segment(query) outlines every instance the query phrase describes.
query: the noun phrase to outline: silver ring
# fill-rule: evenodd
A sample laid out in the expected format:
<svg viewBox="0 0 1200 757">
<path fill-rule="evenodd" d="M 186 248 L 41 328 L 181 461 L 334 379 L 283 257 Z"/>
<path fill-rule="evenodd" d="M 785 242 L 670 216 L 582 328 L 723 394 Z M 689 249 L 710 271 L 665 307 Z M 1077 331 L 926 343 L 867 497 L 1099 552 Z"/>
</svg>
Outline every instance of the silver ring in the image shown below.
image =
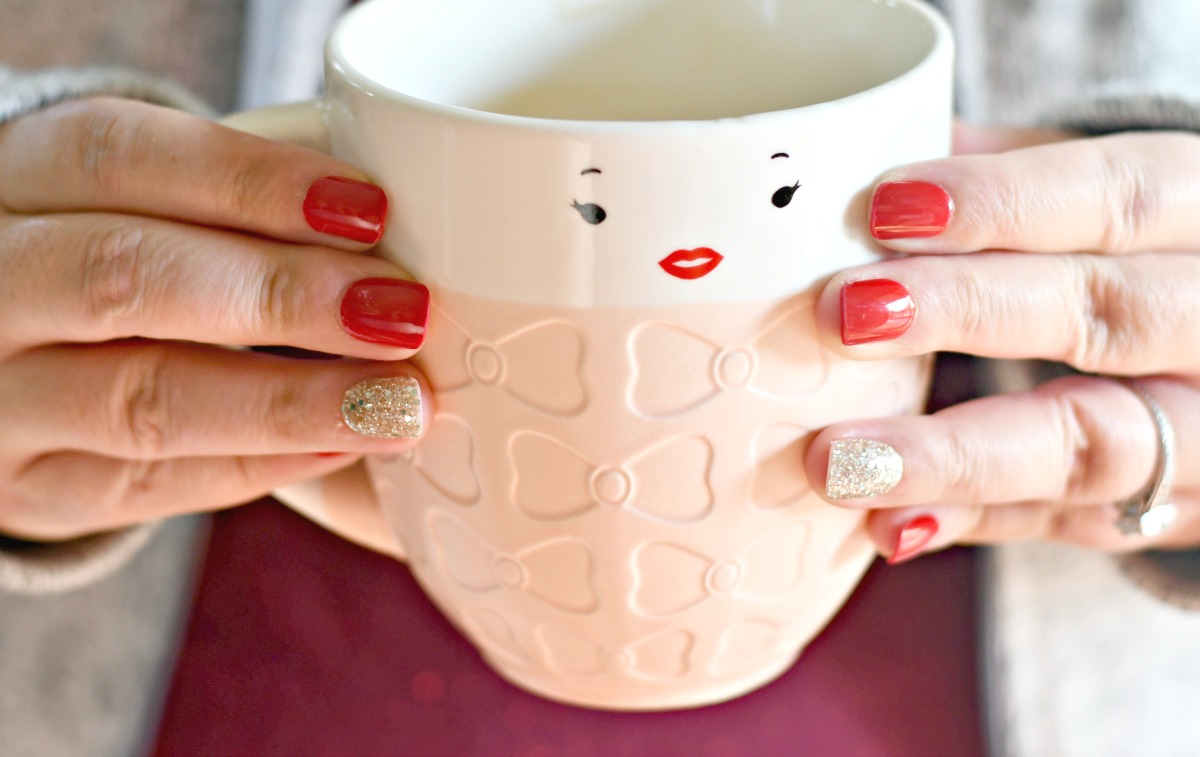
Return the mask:
<svg viewBox="0 0 1200 757">
<path fill-rule="evenodd" d="M 1178 514 L 1174 504 L 1165 501 L 1170 489 L 1174 472 L 1175 435 L 1173 428 L 1158 402 L 1147 392 L 1140 382 L 1131 380 L 1124 382 L 1145 404 L 1156 425 L 1160 444 L 1155 469 L 1148 484 L 1132 497 L 1115 505 L 1117 512 L 1115 526 L 1123 535 L 1150 537 L 1159 535 L 1172 525 Z"/>
</svg>

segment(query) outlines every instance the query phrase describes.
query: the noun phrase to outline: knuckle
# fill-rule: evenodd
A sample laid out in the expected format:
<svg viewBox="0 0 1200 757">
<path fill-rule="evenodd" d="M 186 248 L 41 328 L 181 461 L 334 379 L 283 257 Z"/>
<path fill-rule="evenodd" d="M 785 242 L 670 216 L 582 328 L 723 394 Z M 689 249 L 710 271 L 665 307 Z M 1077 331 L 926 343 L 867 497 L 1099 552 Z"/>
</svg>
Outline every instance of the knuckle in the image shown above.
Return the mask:
<svg viewBox="0 0 1200 757">
<path fill-rule="evenodd" d="M 255 405 L 259 410 L 258 426 L 276 444 L 281 444 L 285 447 L 299 447 L 311 441 L 312 431 L 308 418 L 311 412 L 305 398 L 305 394 L 293 380 L 279 378 L 264 383 L 261 390 L 262 395 Z"/>
<path fill-rule="evenodd" d="M 249 499 L 258 494 L 262 489 L 262 477 L 256 462 L 257 458 L 251 455 L 235 455 L 230 458 L 230 468 L 226 473 L 228 478 L 232 483 L 232 488 L 239 492 L 243 492 L 242 498 Z"/>
<path fill-rule="evenodd" d="M 114 499 L 113 505 L 125 511 L 156 511 L 164 496 L 164 462 L 148 460 L 135 460 L 124 464 L 113 489 Z"/>
<path fill-rule="evenodd" d="M 1062 445 L 1060 461 L 1062 477 L 1058 487 L 1062 497 L 1053 501 L 1063 503 L 1105 500 L 1105 493 L 1111 489 L 1112 472 L 1121 468 L 1116 448 L 1108 440 L 1105 423 L 1090 402 L 1084 401 L 1067 386 L 1065 391 L 1061 391 L 1053 400 L 1053 415 L 1057 425 L 1057 433 Z"/>
<path fill-rule="evenodd" d="M 144 115 L 106 99 L 98 98 L 86 101 L 83 108 L 78 109 L 71 125 L 79 163 L 85 177 L 89 178 L 99 191 L 119 194 L 127 177 L 134 174 L 138 166 L 145 162 L 146 149 L 152 141 Z"/>
<path fill-rule="evenodd" d="M 119 461 L 93 471 L 87 491 L 77 488 L 69 495 L 59 495 L 63 497 L 72 496 L 72 510 L 88 511 L 88 518 L 95 524 L 102 524 L 107 529 L 126 523 L 138 505 L 134 498 L 134 491 L 139 488 L 146 475 L 148 463 L 141 461 Z"/>
<path fill-rule="evenodd" d="M 217 181 L 215 193 L 216 213 L 221 218 L 262 218 L 266 212 L 269 216 L 275 209 L 266 206 L 272 196 L 271 187 L 273 178 L 278 171 L 278 165 L 274 171 L 264 161 L 253 155 L 230 154 L 229 159 L 231 163 L 222 180 Z"/>
<path fill-rule="evenodd" d="M 265 336 L 291 333 L 304 323 L 307 310 L 306 300 L 309 289 L 305 284 L 304 278 L 296 268 L 286 260 L 272 260 L 259 279 L 252 315 L 254 322 L 248 325 L 252 330 Z"/>
<path fill-rule="evenodd" d="M 1115 261 L 1103 258 L 1073 259 L 1075 269 L 1074 306 L 1066 308 L 1066 312 L 1074 314 L 1066 333 L 1069 342 L 1065 351 L 1068 363 L 1079 370 L 1096 372 L 1122 365 L 1141 342 L 1142 330 L 1122 267 Z"/>
<path fill-rule="evenodd" d="M 961 209 L 961 219 L 956 220 L 957 233 L 962 235 L 961 244 L 964 250 L 981 250 L 990 248 L 1019 246 L 1020 240 L 1027 236 L 1032 223 L 1031 199 L 1035 192 L 1020 177 L 993 156 L 983 156 L 964 164 L 966 181 L 976 188 L 972 194 L 987 201 L 965 203 Z"/>
<path fill-rule="evenodd" d="M 965 343 L 979 343 L 980 339 L 985 339 L 993 324 L 997 323 L 991 310 L 995 305 L 995 298 L 989 297 L 985 287 L 978 277 L 968 270 L 963 270 L 955 273 L 952 285 L 949 290 L 953 295 L 953 300 L 949 303 L 947 323 L 958 323 Z"/>
<path fill-rule="evenodd" d="M 1071 543 L 1074 539 L 1074 535 L 1076 528 L 1076 521 L 1070 509 L 1063 503 L 1059 501 L 1052 501 L 1039 505 L 1040 513 L 1034 517 L 1034 525 L 1027 537 L 1043 541 L 1065 543 Z"/>
<path fill-rule="evenodd" d="M 1126 150 L 1109 148 L 1101 152 L 1101 165 L 1104 193 L 1098 243 L 1101 250 L 1120 252 L 1136 249 L 1142 240 L 1148 238 L 1158 223 L 1162 212 L 1162 199 L 1159 185 L 1143 162 L 1130 156 Z"/>
<path fill-rule="evenodd" d="M 111 465 L 102 478 L 97 481 L 97 492 L 83 505 L 91 511 L 91 516 L 98 526 L 105 528 L 130 525 L 163 517 L 164 506 L 169 506 L 178 495 L 173 489 L 169 474 L 170 464 L 162 461 L 140 460 L 130 460 Z"/>
<path fill-rule="evenodd" d="M 129 354 L 118 372 L 110 413 L 110 434 L 119 448 L 130 451 L 133 457 L 140 459 L 163 458 L 170 444 L 171 389 L 168 384 L 170 356 L 166 348 L 148 345 Z"/>
<path fill-rule="evenodd" d="M 127 323 L 139 316 L 144 306 L 143 293 L 147 275 L 145 250 L 147 233 L 144 222 L 129 219 L 99 225 L 91 231 L 85 241 L 81 266 L 83 301 L 93 322 L 111 326 Z"/>
<path fill-rule="evenodd" d="M 986 500 L 986 493 L 992 490 L 993 484 L 987 475 L 987 466 L 978 465 L 978 461 L 982 459 L 980 450 L 970 442 L 968 437 L 950 427 L 943 464 L 949 468 L 948 487 L 944 496 L 946 501 L 958 501 L 970 506 Z"/>
<path fill-rule="evenodd" d="M 156 478 L 154 474 L 159 465 L 155 461 L 137 460 L 124 466 L 124 479 L 123 483 L 124 499 L 128 500 L 144 498 L 148 495 L 152 495 L 156 488 L 155 483 Z"/>
</svg>

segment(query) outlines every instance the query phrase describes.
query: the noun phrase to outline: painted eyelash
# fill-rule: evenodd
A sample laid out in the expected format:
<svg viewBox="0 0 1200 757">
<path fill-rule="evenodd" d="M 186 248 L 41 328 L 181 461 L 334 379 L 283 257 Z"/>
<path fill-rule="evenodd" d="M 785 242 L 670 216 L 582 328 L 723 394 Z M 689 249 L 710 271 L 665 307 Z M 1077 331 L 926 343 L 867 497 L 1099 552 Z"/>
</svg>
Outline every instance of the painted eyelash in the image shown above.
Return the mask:
<svg viewBox="0 0 1200 757">
<path fill-rule="evenodd" d="M 597 225 L 603 222 L 607 218 L 607 213 L 601 206 L 591 203 L 581 204 L 573 200 L 572 207 L 577 210 L 586 222 L 592 225 Z"/>
</svg>

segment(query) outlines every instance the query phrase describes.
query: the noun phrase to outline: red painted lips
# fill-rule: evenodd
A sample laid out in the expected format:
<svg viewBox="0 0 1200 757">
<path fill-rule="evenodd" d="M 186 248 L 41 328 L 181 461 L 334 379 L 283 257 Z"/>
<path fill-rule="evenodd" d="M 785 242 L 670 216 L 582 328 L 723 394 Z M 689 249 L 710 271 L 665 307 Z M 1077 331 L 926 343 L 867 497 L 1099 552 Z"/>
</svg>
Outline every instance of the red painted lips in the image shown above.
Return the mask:
<svg viewBox="0 0 1200 757">
<path fill-rule="evenodd" d="M 690 250 L 677 250 L 658 262 L 660 267 L 669 274 L 678 278 L 686 280 L 693 280 L 698 279 L 712 272 L 723 260 L 723 256 L 711 248 L 701 247 Z"/>
</svg>

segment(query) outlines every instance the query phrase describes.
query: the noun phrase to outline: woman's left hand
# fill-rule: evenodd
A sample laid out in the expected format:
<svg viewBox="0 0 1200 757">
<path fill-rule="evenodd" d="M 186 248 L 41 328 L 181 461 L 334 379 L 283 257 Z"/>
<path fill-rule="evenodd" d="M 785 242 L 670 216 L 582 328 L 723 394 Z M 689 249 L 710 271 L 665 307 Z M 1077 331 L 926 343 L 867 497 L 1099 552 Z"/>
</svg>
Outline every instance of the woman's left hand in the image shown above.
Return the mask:
<svg viewBox="0 0 1200 757">
<path fill-rule="evenodd" d="M 873 194 L 871 234 L 890 250 L 909 254 L 840 273 L 825 289 L 818 303 L 818 317 L 831 349 L 853 360 L 878 360 L 945 350 L 995 358 L 1038 358 L 1061 362 L 1092 375 L 1060 379 L 1023 393 L 985 397 L 921 417 L 880 418 L 834 424 L 815 436 L 805 456 L 809 479 L 837 505 L 871 510 L 867 528 L 882 552 L 897 562 L 955 542 L 986 543 L 1035 537 L 1113 551 L 1200 545 L 1200 376 L 1200 136 L 1180 133 L 1132 133 L 1083 140 L 1045 131 L 982 131 L 963 128 L 958 133 L 958 153 L 974 153 L 907 166 L 886 175 Z M 1140 387 L 1158 403 L 1176 432 L 1171 501 L 1179 507 L 1177 520 L 1157 536 L 1126 536 L 1115 525 L 1115 504 L 1139 494 L 1155 476 L 1163 444 L 1152 411 L 1133 386 L 1110 377 L 1138 377 Z"/>
</svg>

